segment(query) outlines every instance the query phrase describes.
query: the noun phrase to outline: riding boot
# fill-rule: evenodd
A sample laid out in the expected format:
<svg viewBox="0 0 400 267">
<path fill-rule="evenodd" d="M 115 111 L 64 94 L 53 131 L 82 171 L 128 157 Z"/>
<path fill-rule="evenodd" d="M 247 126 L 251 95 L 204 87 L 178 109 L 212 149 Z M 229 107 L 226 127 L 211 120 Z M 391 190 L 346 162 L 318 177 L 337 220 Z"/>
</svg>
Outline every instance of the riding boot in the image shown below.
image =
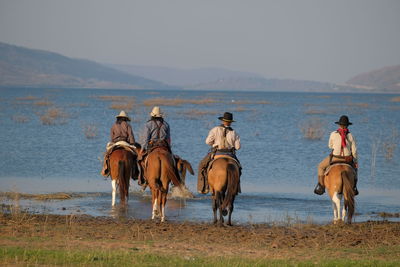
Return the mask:
<svg viewBox="0 0 400 267">
<path fill-rule="evenodd" d="M 314 190 L 314 193 L 320 195 L 324 194 L 325 192 L 325 188 L 323 184 L 323 182 L 324 176 L 318 176 L 318 183 Z"/>
<path fill-rule="evenodd" d="M 358 195 L 359 193 L 358 189 L 357 188 L 357 183 L 358 179 L 357 172 L 354 178 L 354 185 L 353 190 L 355 195 Z"/>
<path fill-rule="evenodd" d="M 103 165 L 101 173 L 102 176 L 107 177 L 110 175 L 109 171 L 109 167 L 108 156 L 105 156 L 105 157 L 103 161 Z"/>
<path fill-rule="evenodd" d="M 206 194 L 209 192 L 209 188 L 207 180 L 207 167 L 208 165 L 211 160 L 211 153 L 208 153 L 201 161 L 199 164 L 198 169 L 198 181 L 197 188 L 198 192 L 202 194 Z"/>
</svg>

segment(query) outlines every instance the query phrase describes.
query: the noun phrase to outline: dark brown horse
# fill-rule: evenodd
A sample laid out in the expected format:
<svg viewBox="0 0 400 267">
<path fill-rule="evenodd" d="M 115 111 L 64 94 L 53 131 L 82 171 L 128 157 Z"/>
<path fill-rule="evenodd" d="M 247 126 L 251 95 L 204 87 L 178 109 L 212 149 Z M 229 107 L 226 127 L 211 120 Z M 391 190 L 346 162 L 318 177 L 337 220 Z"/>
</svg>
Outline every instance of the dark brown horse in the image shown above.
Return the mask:
<svg viewBox="0 0 400 267">
<path fill-rule="evenodd" d="M 329 171 L 327 175 L 325 175 L 324 182 L 329 194 L 332 201 L 332 205 L 334 213 L 334 223 L 337 223 L 339 221 L 344 221 L 347 214 L 347 223 L 351 223 L 352 219 L 355 209 L 355 194 L 353 190 L 355 174 L 354 170 L 351 166 L 347 164 L 341 163 L 332 166 Z M 341 211 L 340 209 L 342 196 L 344 196 L 344 204 L 342 212 L 342 216 L 340 216 Z"/>
<path fill-rule="evenodd" d="M 179 179 L 175 171 L 173 155 L 166 149 L 161 147 L 162 148 L 156 148 L 149 153 L 147 157 L 144 175 L 146 178 L 152 194 L 152 219 L 155 219 L 156 215 L 161 217 L 161 222 L 165 222 L 165 207 L 167 200 L 167 196 L 171 180 L 175 186 L 180 187 L 182 186 Z"/>
<path fill-rule="evenodd" d="M 119 187 L 120 199 L 120 203 L 125 206 L 129 196 L 129 189 L 130 179 L 132 171 L 132 167 L 134 166 L 135 162 L 135 157 L 133 153 L 123 148 L 118 149 L 113 151 L 109 157 L 110 161 L 110 171 L 112 182 L 112 206 L 115 206 L 115 202 L 116 188 Z"/>
<path fill-rule="evenodd" d="M 208 181 L 212 195 L 212 204 L 215 224 L 218 222 L 217 217 L 217 210 L 219 210 L 219 224 L 223 226 L 224 220 L 223 216 L 226 216 L 228 212 L 228 221 L 227 225 L 231 225 L 231 216 L 233 211 L 234 205 L 233 205 L 235 198 L 238 193 L 239 183 L 239 168 L 235 160 L 231 158 L 223 156 L 216 156 L 215 160 L 212 164 L 211 168 L 208 172 Z"/>
</svg>

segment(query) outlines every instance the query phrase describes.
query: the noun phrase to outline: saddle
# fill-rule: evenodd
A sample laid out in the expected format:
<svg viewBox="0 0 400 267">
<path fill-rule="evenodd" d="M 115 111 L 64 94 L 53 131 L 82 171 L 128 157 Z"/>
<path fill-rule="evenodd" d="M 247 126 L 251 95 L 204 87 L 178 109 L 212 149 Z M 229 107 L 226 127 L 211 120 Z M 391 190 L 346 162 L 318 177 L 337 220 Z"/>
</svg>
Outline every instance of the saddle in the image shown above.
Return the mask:
<svg viewBox="0 0 400 267">
<path fill-rule="evenodd" d="M 342 165 L 346 166 L 350 166 L 354 173 L 356 174 L 356 171 L 353 165 L 351 164 L 353 163 L 339 162 L 332 162 L 331 165 L 329 165 L 325 171 L 324 175 L 326 176 L 329 175 L 329 172 L 333 166 Z"/>
<path fill-rule="evenodd" d="M 224 158 L 230 159 L 234 161 L 240 170 L 241 166 L 241 165 L 234 157 L 227 155 L 215 155 L 213 159 L 209 162 L 207 169 L 207 174 L 211 168 L 212 170 L 212 166 L 213 164 L 217 159 Z"/>
</svg>

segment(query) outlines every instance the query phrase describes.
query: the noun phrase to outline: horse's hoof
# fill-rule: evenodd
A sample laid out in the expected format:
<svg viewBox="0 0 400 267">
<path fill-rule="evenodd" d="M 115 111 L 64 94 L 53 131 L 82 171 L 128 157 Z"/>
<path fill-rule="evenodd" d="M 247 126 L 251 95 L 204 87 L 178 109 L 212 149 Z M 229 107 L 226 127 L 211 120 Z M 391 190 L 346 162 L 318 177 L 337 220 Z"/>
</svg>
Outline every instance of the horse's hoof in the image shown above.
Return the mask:
<svg viewBox="0 0 400 267">
<path fill-rule="evenodd" d="M 227 223 L 227 226 L 233 226 L 232 223 L 228 222 L 230 223 Z"/>
<path fill-rule="evenodd" d="M 222 215 L 225 216 L 229 213 L 228 212 L 225 208 L 223 211 L 222 209 Z"/>
</svg>

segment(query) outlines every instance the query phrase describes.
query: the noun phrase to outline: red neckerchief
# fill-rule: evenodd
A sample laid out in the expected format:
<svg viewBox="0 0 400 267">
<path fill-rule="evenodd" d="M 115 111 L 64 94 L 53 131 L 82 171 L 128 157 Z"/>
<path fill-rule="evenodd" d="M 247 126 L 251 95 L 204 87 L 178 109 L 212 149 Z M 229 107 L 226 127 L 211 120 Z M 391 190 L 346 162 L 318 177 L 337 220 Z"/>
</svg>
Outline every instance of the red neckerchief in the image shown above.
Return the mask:
<svg viewBox="0 0 400 267">
<path fill-rule="evenodd" d="M 338 132 L 341 136 L 341 147 L 344 148 L 346 147 L 346 136 L 349 132 L 350 131 L 346 128 L 344 129 L 340 128 L 337 130 Z"/>
</svg>

